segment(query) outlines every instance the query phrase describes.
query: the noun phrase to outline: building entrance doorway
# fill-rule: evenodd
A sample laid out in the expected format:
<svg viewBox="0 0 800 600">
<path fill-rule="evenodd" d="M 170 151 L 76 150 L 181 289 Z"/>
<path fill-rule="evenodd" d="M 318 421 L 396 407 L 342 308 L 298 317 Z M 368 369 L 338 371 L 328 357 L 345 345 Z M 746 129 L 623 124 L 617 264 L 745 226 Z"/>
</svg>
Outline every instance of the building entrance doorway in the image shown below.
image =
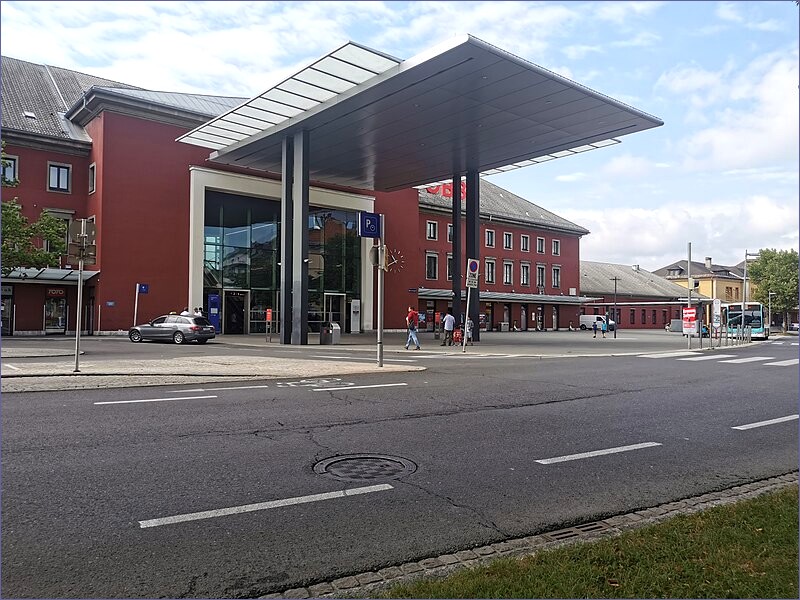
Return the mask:
<svg viewBox="0 0 800 600">
<path fill-rule="evenodd" d="M 248 331 L 247 327 L 245 307 L 249 307 L 249 292 L 245 291 L 229 291 L 224 291 L 223 317 L 223 334 L 243 334 Z"/>
<path fill-rule="evenodd" d="M 2 296 L 2 336 L 11 336 L 13 333 L 13 309 L 14 311 L 13 298 L 10 296 Z"/>
<path fill-rule="evenodd" d="M 521 321 L 520 325 L 522 331 L 528 331 L 528 325 L 527 308 L 524 304 L 521 306 L 520 321 Z"/>
<path fill-rule="evenodd" d="M 557 331 L 559 326 L 558 323 L 558 307 L 553 305 L 552 310 L 552 330 Z"/>
<path fill-rule="evenodd" d="M 334 322 L 339 324 L 342 333 L 346 331 L 346 319 L 348 315 L 346 315 L 344 309 L 346 306 L 346 298 L 345 294 L 337 293 L 324 293 L 324 321 Z"/>
</svg>

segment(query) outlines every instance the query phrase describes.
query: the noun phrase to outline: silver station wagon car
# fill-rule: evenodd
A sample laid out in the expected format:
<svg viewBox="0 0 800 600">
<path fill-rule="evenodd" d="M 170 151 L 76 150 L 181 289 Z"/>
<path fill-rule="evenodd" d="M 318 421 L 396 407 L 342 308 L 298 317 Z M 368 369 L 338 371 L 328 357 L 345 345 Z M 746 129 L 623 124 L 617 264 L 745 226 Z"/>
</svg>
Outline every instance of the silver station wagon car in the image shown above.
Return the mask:
<svg viewBox="0 0 800 600">
<path fill-rule="evenodd" d="M 200 345 L 215 337 L 215 329 L 208 319 L 203 317 L 172 315 L 163 315 L 147 323 L 132 327 L 129 331 L 129 337 L 132 342 L 137 343 L 143 340 L 164 341 L 171 341 L 177 344 L 182 344 L 189 341 L 197 341 Z"/>
</svg>

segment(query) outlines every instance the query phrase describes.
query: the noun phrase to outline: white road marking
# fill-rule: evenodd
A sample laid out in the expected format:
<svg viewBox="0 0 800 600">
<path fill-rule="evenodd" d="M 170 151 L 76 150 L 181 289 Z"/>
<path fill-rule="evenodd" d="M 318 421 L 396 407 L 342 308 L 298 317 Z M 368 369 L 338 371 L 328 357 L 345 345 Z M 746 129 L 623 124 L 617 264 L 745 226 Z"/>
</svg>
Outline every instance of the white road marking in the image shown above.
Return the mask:
<svg viewBox="0 0 800 600">
<path fill-rule="evenodd" d="M 15 366 L 6 363 L 4 366 L 5 366 L 12 369 L 17 370 L 21 370 L 21 369 Z"/>
<path fill-rule="evenodd" d="M 697 354 L 696 352 L 688 351 L 682 352 L 674 352 L 657 354 L 653 354 L 641 355 L 642 357 L 647 358 L 655 358 L 653 359 L 662 358 L 674 358 L 684 356 L 696 356 Z"/>
<path fill-rule="evenodd" d="M 765 363 L 765 366 L 788 366 L 797 365 L 800 363 L 800 359 L 791 359 L 789 360 L 779 361 L 775 362 Z"/>
<path fill-rule="evenodd" d="M 663 444 L 651 442 L 643 443 L 594 451 L 539 460 L 534 461 L 540 464 L 551 464 L 587 458 L 603 455 L 629 451 L 651 447 L 660 446 Z"/>
<path fill-rule="evenodd" d="M 375 357 L 361 357 L 341 356 L 319 355 L 310 355 L 311 358 L 334 359 L 359 360 L 357 361 L 376 361 Z M 416 359 L 407 359 L 385 358 L 384 361 L 387 362 L 416 362 Z"/>
<path fill-rule="evenodd" d="M 732 429 L 739 430 L 745 430 L 780 423 L 798 419 L 798 414 L 788 416 L 765 421 L 748 424 L 737 426 L 733 426 Z"/>
<path fill-rule="evenodd" d="M 690 358 L 682 358 L 676 359 L 683 361 L 699 361 L 714 360 L 724 358 L 730 358 L 736 355 L 719 354 L 721 355 L 707 355 Z"/>
<path fill-rule="evenodd" d="M 773 345 L 782 345 L 785 343 L 783 342 L 772 342 Z"/>
<path fill-rule="evenodd" d="M 407 386 L 407 383 L 392 383 L 388 384 L 380 384 L 368 385 L 340 387 L 312 388 L 312 391 L 318 392 L 323 391 L 349 390 L 354 389 L 380 388 L 384 387 Z"/>
<path fill-rule="evenodd" d="M 95 402 L 94 405 L 107 405 L 114 404 L 137 403 L 159 402 L 180 400 L 195 399 L 201 399 L 216 398 L 219 396 L 213 395 L 207 395 L 203 396 L 198 396 L 176 397 L 167 398 L 147 399 L 116 401 Z"/>
<path fill-rule="evenodd" d="M 737 359 L 719 361 L 722 363 L 740 364 L 745 363 L 763 361 L 768 360 L 772 360 L 775 358 L 773 357 L 755 356 L 757 357 L 752 357 Z"/>
<path fill-rule="evenodd" d="M 332 499 L 394 489 L 388 484 L 377 485 L 298 497 L 213 510 L 191 513 L 147 520 L 139 521 L 140 528 L 146 528 L 191 521 L 269 509 Z"/>
<path fill-rule="evenodd" d="M 253 385 L 251 386 L 220 387 L 214 388 L 197 388 L 193 389 L 172 391 L 168 391 L 168 393 L 178 394 L 185 393 L 191 393 L 211 391 L 231 390 L 248 389 L 259 389 L 268 388 L 268 385 Z"/>
</svg>

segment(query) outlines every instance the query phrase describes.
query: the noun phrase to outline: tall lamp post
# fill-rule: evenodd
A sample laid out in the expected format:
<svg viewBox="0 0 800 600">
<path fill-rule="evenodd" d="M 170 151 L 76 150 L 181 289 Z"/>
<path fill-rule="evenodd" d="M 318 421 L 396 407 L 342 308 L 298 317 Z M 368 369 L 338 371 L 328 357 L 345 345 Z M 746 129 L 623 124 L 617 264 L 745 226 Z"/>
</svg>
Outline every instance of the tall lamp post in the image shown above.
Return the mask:
<svg viewBox="0 0 800 600">
<path fill-rule="evenodd" d="M 748 258 L 752 258 L 756 259 L 760 257 L 758 253 L 750 253 L 745 250 L 744 269 L 743 285 L 742 304 L 742 310 L 741 321 L 742 331 L 744 331 L 745 321 L 745 316 L 747 297 L 747 270 Z"/>
<path fill-rule="evenodd" d="M 614 310 L 613 312 L 615 324 L 614 325 L 614 339 L 618 338 L 617 337 L 617 330 L 619 322 L 617 311 L 617 283 L 619 280 L 619 278 L 615 276 L 614 278 L 610 278 L 610 280 L 614 281 Z"/>
</svg>

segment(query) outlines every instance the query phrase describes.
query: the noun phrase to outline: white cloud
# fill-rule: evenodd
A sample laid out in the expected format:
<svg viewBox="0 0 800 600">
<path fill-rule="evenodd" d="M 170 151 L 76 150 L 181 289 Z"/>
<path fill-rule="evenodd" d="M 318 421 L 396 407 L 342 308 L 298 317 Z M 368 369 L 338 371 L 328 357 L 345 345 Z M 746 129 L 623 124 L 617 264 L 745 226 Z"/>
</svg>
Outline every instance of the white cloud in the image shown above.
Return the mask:
<svg viewBox="0 0 800 600">
<path fill-rule="evenodd" d="M 661 40 L 661 36 L 658 35 L 651 32 L 639 32 L 632 38 L 625 40 L 612 41 L 610 45 L 617 47 L 639 47 L 652 46 Z"/>
<path fill-rule="evenodd" d="M 605 1 L 594 4 L 596 17 L 602 20 L 611 21 L 618 24 L 625 24 L 630 18 L 645 16 L 652 13 L 662 7 L 666 3 L 655 1 L 651 2 L 647 1 L 643 2 L 638 1 L 610 2 Z"/>
<path fill-rule="evenodd" d="M 732 2 L 721 2 L 717 5 L 716 14 L 721 20 L 739 23 L 744 22 L 744 17 L 740 14 L 738 5 Z"/>
<path fill-rule="evenodd" d="M 579 45 L 570 45 L 562 49 L 563 53 L 571 60 L 578 60 L 583 58 L 592 53 L 603 53 L 603 48 L 599 46 Z"/>
<path fill-rule="evenodd" d="M 628 154 L 613 157 L 600 171 L 603 176 L 614 178 L 640 178 L 645 177 L 650 174 L 654 167 L 653 163 L 649 159 L 639 156 L 635 156 Z"/>
<path fill-rule="evenodd" d="M 570 174 L 560 175 L 555 178 L 556 181 L 561 182 L 573 182 L 582 180 L 586 177 L 586 173 L 580 172 Z"/>
</svg>

